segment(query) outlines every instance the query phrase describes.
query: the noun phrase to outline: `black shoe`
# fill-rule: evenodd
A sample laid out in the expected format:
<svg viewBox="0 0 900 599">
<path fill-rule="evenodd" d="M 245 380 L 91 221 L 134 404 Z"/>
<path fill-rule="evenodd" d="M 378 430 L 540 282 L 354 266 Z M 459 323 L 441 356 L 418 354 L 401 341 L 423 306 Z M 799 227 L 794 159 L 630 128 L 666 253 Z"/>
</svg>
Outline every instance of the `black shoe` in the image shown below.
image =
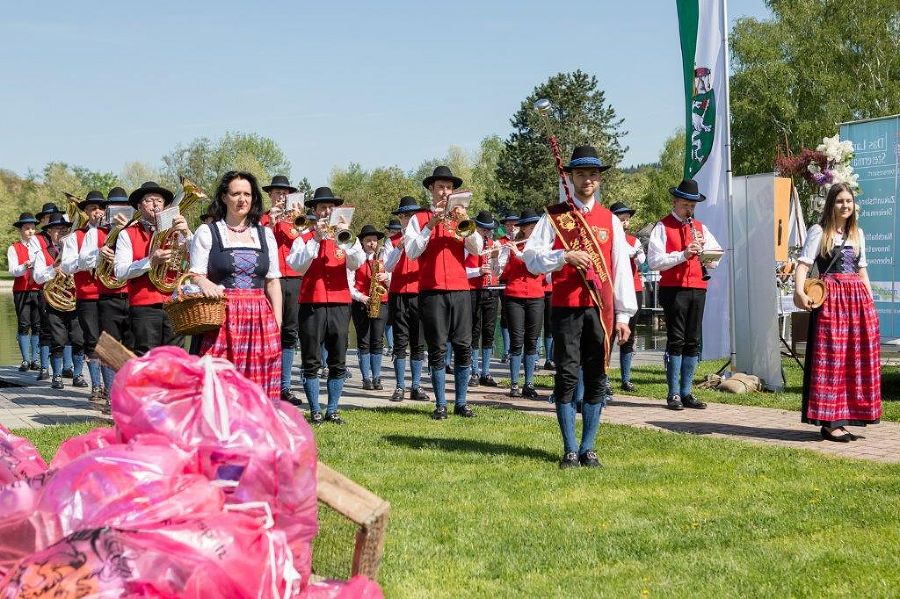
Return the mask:
<svg viewBox="0 0 900 599">
<path fill-rule="evenodd" d="M 435 420 L 443 420 L 447 419 L 447 411 L 445 406 L 440 408 L 436 408 L 433 412 L 431 418 Z"/>
<path fill-rule="evenodd" d="M 40 369 L 39 364 L 40 363 L 36 361 L 32 361 L 30 364 L 29 369 L 33 371 L 36 371 Z"/>
<path fill-rule="evenodd" d="M 543 366 L 543 369 L 548 370 L 554 370 L 556 369 L 555 365 L 553 361 L 548 359 L 549 360 L 546 360 Z"/>
<path fill-rule="evenodd" d="M 350 370 L 346 370 L 344 375 L 344 379 L 347 380 L 349 380 L 353 378 Z"/>
<path fill-rule="evenodd" d="M 73 368 L 64 368 L 62 372 L 62 376 L 70 379 L 74 377 L 74 372 Z"/>
<path fill-rule="evenodd" d="M 479 384 L 479 376 L 476 374 L 472 374 L 469 381 L 469 387 L 477 387 Z"/>
<path fill-rule="evenodd" d="M 528 399 L 535 400 L 539 400 L 540 398 L 538 393 L 533 385 L 534 384 L 526 384 L 522 390 L 522 397 Z"/>
<path fill-rule="evenodd" d="M 678 395 L 674 395 L 667 399 L 667 407 L 672 410 L 679 411 L 684 409 L 681 399 Z"/>
<path fill-rule="evenodd" d="M 496 382 L 490 374 L 479 377 L 480 385 L 491 387 L 496 387 L 498 386 Z"/>
<path fill-rule="evenodd" d="M 454 415 L 463 417 L 467 418 L 471 418 L 475 416 L 474 412 L 469 406 L 465 404 L 461 406 L 455 406 L 453 411 Z"/>
<path fill-rule="evenodd" d="M 374 386 L 372 380 L 363 378 L 362 389 L 364 390 L 373 390 Z"/>
<path fill-rule="evenodd" d="M 320 424 L 324 421 L 324 417 L 320 411 L 310 412 L 310 420 L 311 424 L 316 425 Z"/>
<path fill-rule="evenodd" d="M 628 392 L 632 392 L 636 391 L 636 387 L 633 383 L 629 381 L 624 381 L 621 386 L 622 390 Z"/>
<path fill-rule="evenodd" d="M 282 389 L 280 396 L 281 400 L 292 404 L 298 406 L 302 406 L 302 401 L 289 389 Z"/>
<path fill-rule="evenodd" d="M 522 394 L 518 385 L 514 384 L 511 384 L 509 394 L 510 397 L 518 398 L 516 397 L 522 397 Z"/>
<path fill-rule="evenodd" d="M 852 437 L 850 433 L 844 433 L 846 434 L 835 436 L 833 433 L 838 429 L 829 432 L 827 428 L 823 426 L 820 430 L 820 433 L 823 439 L 835 442 L 848 443 Z"/>
<path fill-rule="evenodd" d="M 412 389 L 411 396 L 412 401 L 418 401 L 429 402 L 431 401 L 430 397 L 427 395 L 421 387 L 417 387 Z"/>
<path fill-rule="evenodd" d="M 446 374 L 453 375 L 454 373 L 454 371 L 452 367 L 448 365 L 446 366 L 445 367 L 445 372 Z"/>
<path fill-rule="evenodd" d="M 89 404 L 96 409 L 102 411 L 104 406 L 108 404 L 107 403 L 103 391 L 103 387 L 93 386 L 89 400 Z"/>
<path fill-rule="evenodd" d="M 578 467 L 580 464 L 578 455 L 574 452 L 567 452 L 559 463 L 559 469 L 565 469 L 569 468 Z"/>
<path fill-rule="evenodd" d="M 501 358 L 500 362 L 505 364 L 509 362 L 509 354 L 507 353 L 505 353 Z"/>
<path fill-rule="evenodd" d="M 63 389 L 64 385 L 61 377 L 57 376 L 53 376 L 51 384 L 51 388 L 56 389 Z"/>
<path fill-rule="evenodd" d="M 42 368 L 41 370 L 40 368 L 38 375 L 36 376 L 36 380 L 39 381 L 48 380 L 50 377 L 48 370 L 44 368 Z"/>
<path fill-rule="evenodd" d="M 595 468 L 601 466 L 596 453 L 592 450 L 590 450 L 578 456 L 578 461 L 582 466 Z"/>
<path fill-rule="evenodd" d="M 29 370 L 29 366 L 30 366 L 28 361 L 22 361 L 18 369 L 20 373 L 21 372 L 26 372 Z"/>
<path fill-rule="evenodd" d="M 682 399 L 682 403 L 684 407 L 688 408 L 697 409 L 707 409 L 707 404 L 698 400 L 691 394 L 689 394 Z"/>
<path fill-rule="evenodd" d="M 373 379 L 373 389 L 376 390 L 383 390 L 383 385 L 380 377 Z"/>
<path fill-rule="evenodd" d="M 401 388 L 396 388 L 389 399 L 390 401 L 395 402 L 402 402 L 405 398 L 405 389 Z"/>
<path fill-rule="evenodd" d="M 346 423 L 340 416 L 339 412 L 335 412 L 325 415 L 325 421 L 334 424 L 341 425 Z"/>
<path fill-rule="evenodd" d="M 575 404 L 575 410 L 577 414 L 582 414 L 583 402 L 584 404 L 583 399 L 582 401 L 578 401 L 574 402 Z"/>
<path fill-rule="evenodd" d="M 72 386 L 78 388 L 85 388 L 89 386 L 89 385 L 83 376 L 78 376 L 73 378 Z"/>
</svg>

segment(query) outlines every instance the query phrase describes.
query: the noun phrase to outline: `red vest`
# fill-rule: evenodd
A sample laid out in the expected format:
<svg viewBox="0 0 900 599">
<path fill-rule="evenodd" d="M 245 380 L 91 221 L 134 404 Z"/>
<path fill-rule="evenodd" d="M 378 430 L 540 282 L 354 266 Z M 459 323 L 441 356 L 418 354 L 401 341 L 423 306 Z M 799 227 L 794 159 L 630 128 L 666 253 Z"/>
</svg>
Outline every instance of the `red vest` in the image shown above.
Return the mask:
<svg viewBox="0 0 900 599">
<path fill-rule="evenodd" d="M 637 292 L 643 292 L 643 282 L 635 259 L 631 259 L 631 265 L 634 281 L 634 290 Z M 626 233 L 625 237 L 628 244 L 633 247 L 638 240 L 635 236 Z"/>
<path fill-rule="evenodd" d="M 468 254 L 465 258 L 465 266 L 467 270 L 473 268 L 480 268 L 483 263 L 483 256 L 480 256 L 472 254 Z M 469 289 L 479 289 L 483 288 L 484 276 L 479 275 L 472 277 L 468 277 Z"/>
<path fill-rule="evenodd" d="M 530 299 L 544 297 L 546 282 L 546 276 L 542 274 L 534 275 L 527 268 L 523 260 L 511 253 L 503 271 L 502 278 L 506 282 L 505 295 L 511 297 Z"/>
<path fill-rule="evenodd" d="M 333 239 L 326 239 L 319 242 L 319 250 L 318 255 L 312 262 L 302 279 L 299 296 L 298 303 L 326 303 L 349 304 L 351 299 L 347 278 L 346 259 L 343 251 L 338 249 Z"/>
<path fill-rule="evenodd" d="M 448 228 L 443 222 L 439 222 L 431 232 L 430 238 L 423 254 L 418 258 L 419 264 L 419 286 L 422 291 L 436 290 L 441 291 L 461 291 L 470 289 L 465 267 L 465 253 L 464 240 L 456 238 L 455 231 Z M 420 228 L 424 228 L 433 215 L 432 211 L 425 211 L 415 214 Z"/>
<path fill-rule="evenodd" d="M 282 221 L 277 223 L 272 231 L 278 246 L 279 267 L 282 278 L 291 277 L 298 277 L 302 276 L 287 265 L 286 259 L 290 252 L 294 241 L 299 235 L 292 223 Z"/>
<path fill-rule="evenodd" d="M 33 268 L 25 271 L 23 275 L 14 278 L 13 292 L 35 291 L 40 290 L 42 286 L 34 281 L 33 276 Z M 29 260 L 29 253 L 28 249 L 20 240 L 12 244 L 15 249 L 19 265 L 23 264 Z M 39 244 L 44 250 L 44 243 L 39 240 Z"/>
<path fill-rule="evenodd" d="M 130 306 L 144 306 L 164 303 L 170 296 L 161 292 L 151 283 L 148 273 L 146 273 L 138 277 L 128 279 L 127 284 L 128 297 Z M 123 230 L 130 238 L 133 254 L 133 261 L 139 261 L 148 256 L 152 233 L 145 230 L 141 224 L 135 224 Z"/>
<path fill-rule="evenodd" d="M 556 307 L 593 307 L 594 304 L 582 277 L 574 267 L 567 264 L 558 271 L 552 273 L 552 295 L 551 306 Z M 586 222 L 591 226 L 598 241 L 601 253 L 605 261 L 612 285 L 614 283 L 614 269 L 612 260 L 613 238 L 613 226 L 612 219 L 615 218 L 608 209 L 596 203 L 594 207 L 589 214 L 583 215 Z M 561 241 L 557 236 L 554 241 L 553 250 L 564 249 Z"/>
<path fill-rule="evenodd" d="M 661 271 L 659 286 L 664 287 L 677 287 L 701 289 L 707 289 L 707 282 L 702 280 L 701 264 L 699 259 L 693 257 L 689 260 L 681 263 L 667 270 Z M 666 253 L 682 251 L 693 241 L 693 235 L 687 224 L 679 222 L 674 215 L 670 214 L 660 221 L 663 225 L 666 239 L 665 248 Z M 694 218 L 694 227 L 702 236 L 702 223 Z"/>
<path fill-rule="evenodd" d="M 369 295 L 371 283 L 372 264 L 372 260 L 366 260 L 360 268 L 355 273 L 355 286 L 356 290 L 365 295 Z M 387 303 L 388 299 L 388 292 L 382 295 L 382 303 Z"/>
<path fill-rule="evenodd" d="M 391 280 L 389 289 L 391 294 L 418 294 L 419 290 L 419 262 L 416 260 L 410 260 L 403 248 L 403 237 L 402 233 L 397 233 L 389 238 L 396 248 L 398 245 L 401 249 L 401 255 L 391 274 Z"/>
</svg>

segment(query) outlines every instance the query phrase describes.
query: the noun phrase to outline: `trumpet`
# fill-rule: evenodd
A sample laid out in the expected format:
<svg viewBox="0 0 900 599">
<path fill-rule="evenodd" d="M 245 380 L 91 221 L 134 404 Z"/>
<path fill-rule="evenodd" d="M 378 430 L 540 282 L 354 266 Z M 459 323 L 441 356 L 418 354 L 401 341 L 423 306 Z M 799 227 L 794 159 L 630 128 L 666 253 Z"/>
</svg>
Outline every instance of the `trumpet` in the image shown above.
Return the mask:
<svg viewBox="0 0 900 599">
<path fill-rule="evenodd" d="M 172 254 L 166 262 L 151 266 L 148 275 L 154 286 L 163 293 L 170 293 L 174 291 L 178 281 L 184 273 L 186 269 L 187 248 L 179 233 L 170 228 L 155 232 L 152 238 L 148 255 L 152 255 L 157 250 L 171 250 Z M 181 176 L 182 191 L 178 195 L 173 202 L 173 206 L 177 206 L 182 214 L 198 202 L 209 199 L 205 191 L 185 176 Z"/>
<path fill-rule="evenodd" d="M 459 239 L 463 239 L 473 234 L 476 230 L 476 226 L 474 220 L 470 219 L 458 219 L 451 213 L 447 213 L 445 212 L 442 217 L 442 221 L 447 229 L 453 229 L 457 238 Z"/>
<path fill-rule="evenodd" d="M 342 229 L 338 230 L 335 226 L 328 225 L 327 228 L 328 235 L 335 239 L 336 243 L 340 249 L 347 250 L 352 246 L 353 234 L 347 229 Z"/>
<path fill-rule="evenodd" d="M 298 229 L 305 229 L 312 225 L 313 221 L 306 216 L 308 215 L 301 213 L 293 219 L 294 226 Z"/>
</svg>

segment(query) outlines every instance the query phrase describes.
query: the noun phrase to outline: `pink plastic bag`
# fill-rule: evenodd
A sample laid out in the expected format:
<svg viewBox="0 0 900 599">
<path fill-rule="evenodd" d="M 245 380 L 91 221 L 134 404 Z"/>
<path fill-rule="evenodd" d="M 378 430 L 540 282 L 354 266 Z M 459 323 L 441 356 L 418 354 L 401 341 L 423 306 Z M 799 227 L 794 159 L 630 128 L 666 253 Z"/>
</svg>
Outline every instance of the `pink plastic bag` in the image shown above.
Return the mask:
<svg viewBox="0 0 900 599">
<path fill-rule="evenodd" d="M 34 476 L 46 470 L 47 464 L 34 446 L 27 439 L 14 435 L 4 426 L 0 424 L 0 485 L 4 485 L 25 477 Z"/>
<path fill-rule="evenodd" d="M 316 451 L 312 430 L 296 409 L 282 402 L 276 407 L 258 385 L 246 379 L 226 360 L 209 357 L 195 358 L 177 347 L 155 348 L 142 357 L 130 360 L 117 374 L 111 393 L 112 412 L 120 435 L 125 440 L 147 433 L 161 434 L 183 449 L 196 452 L 200 472 L 224 485 L 227 503 L 265 502 L 269 504 L 277 527 L 286 533 L 294 558 L 294 565 L 306 582 L 311 570 L 311 543 L 317 531 L 316 508 Z"/>
<path fill-rule="evenodd" d="M 364 576 L 355 576 L 347 581 L 330 580 L 310 583 L 298 596 L 299 599 L 383 599 L 383 594 L 378 584 Z"/>
<path fill-rule="evenodd" d="M 114 428 L 108 427 L 98 427 L 84 434 L 68 439 L 61 444 L 50 464 L 50 468 L 58 468 L 87 453 L 96 449 L 100 449 L 120 442 Z"/>
<path fill-rule="evenodd" d="M 276 530 L 264 530 L 257 518 L 237 513 L 221 513 L 214 516 L 146 530 L 123 530 L 111 528 L 89 529 L 72 534 L 59 542 L 20 561 L 0 584 L 0 598 L 55 597 L 193 597 L 207 599 L 286 597 L 294 595 L 297 588 L 284 534 Z"/>
</svg>

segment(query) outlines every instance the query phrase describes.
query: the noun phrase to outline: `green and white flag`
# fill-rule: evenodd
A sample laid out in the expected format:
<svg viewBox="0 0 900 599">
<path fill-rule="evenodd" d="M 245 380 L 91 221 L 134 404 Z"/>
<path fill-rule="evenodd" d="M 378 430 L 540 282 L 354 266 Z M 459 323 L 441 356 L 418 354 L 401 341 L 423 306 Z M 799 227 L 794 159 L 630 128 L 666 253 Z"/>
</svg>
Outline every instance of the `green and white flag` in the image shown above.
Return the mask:
<svg viewBox="0 0 900 599">
<path fill-rule="evenodd" d="M 707 227 L 723 248 L 730 249 L 729 226 L 729 144 L 727 82 L 728 73 L 725 0 L 677 0 L 677 6 L 683 66 L 685 106 L 686 110 L 685 133 L 684 178 L 694 178 L 707 200 L 697 205 L 696 216 Z M 703 327 L 703 359 L 709 359 L 730 356 L 730 278 L 729 257 L 728 252 L 712 274 L 708 288 Z"/>
</svg>

